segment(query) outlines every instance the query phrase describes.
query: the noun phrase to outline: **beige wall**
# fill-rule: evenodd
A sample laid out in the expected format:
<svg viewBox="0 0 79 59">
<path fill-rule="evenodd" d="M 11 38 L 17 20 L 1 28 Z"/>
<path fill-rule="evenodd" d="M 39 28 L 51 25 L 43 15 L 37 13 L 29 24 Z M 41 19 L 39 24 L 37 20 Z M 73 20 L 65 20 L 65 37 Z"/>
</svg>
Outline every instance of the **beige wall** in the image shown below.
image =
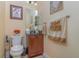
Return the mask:
<svg viewBox="0 0 79 59">
<path fill-rule="evenodd" d="M 13 36 L 13 30 L 17 29 L 17 28 L 21 30 L 21 34 L 24 38 L 25 36 L 26 25 L 27 27 L 29 23 L 31 19 L 30 20 L 29 12 L 27 12 L 31 9 L 36 9 L 36 6 L 30 5 L 26 3 L 28 2 L 24 1 L 20 2 L 22 1 L 15 1 L 9 2 L 8 0 L 5 4 L 7 5 L 5 5 L 6 7 L 5 20 L 5 35 L 11 36 L 12 34 Z M 10 19 L 10 5 L 14 5 L 23 7 L 23 19 L 21 20 L 14 19 Z M 24 46 L 26 47 L 27 46 L 26 41 L 26 39 L 24 39 Z"/>
<path fill-rule="evenodd" d="M 14 29 L 19 28 L 21 29 L 21 33 L 24 34 L 26 26 L 27 25 L 29 21 L 28 13 L 27 9 L 28 11 L 28 8 L 32 8 L 35 9 L 35 7 L 33 6 L 26 5 L 28 4 L 24 1 L 21 2 L 17 1 L 19 2 L 14 1 L 12 2 L 6 2 L 6 14 L 5 27 L 5 34 L 11 35 L 10 34 L 12 35 Z M 23 7 L 23 20 L 10 19 L 10 5 L 12 5 L 10 4 L 19 6 Z"/>
<path fill-rule="evenodd" d="M 50 13 L 50 7 L 48 6 L 50 6 L 48 1 L 44 2 L 39 2 L 39 7 L 38 5 L 39 12 L 41 16 L 41 21 L 42 19 L 44 23 L 45 22 L 49 23 L 49 22 L 54 20 L 57 19 L 58 19 L 66 15 L 70 15 L 70 18 L 68 20 L 68 33 L 67 46 L 57 45 L 59 44 L 54 44 L 53 42 L 46 38 L 44 44 L 45 42 L 44 48 L 45 52 L 48 56 L 49 57 L 79 57 L 79 45 L 78 47 L 79 43 L 79 25 L 78 27 L 79 23 L 79 9 L 78 5 L 79 7 L 79 2 L 64 2 L 64 10 L 61 11 L 56 13 L 55 14 L 50 16 L 49 11 Z"/>
<path fill-rule="evenodd" d="M 27 27 L 30 21 L 30 18 L 28 10 L 30 9 L 30 8 L 35 10 L 36 8 L 36 6 L 31 5 L 27 4 L 27 2 L 23 1 L 22 2 L 20 1 L 21 2 L 17 1 L 9 2 L 11 1 L 8 1 L 4 2 L 0 2 L 0 57 L 3 57 L 4 55 L 4 39 L 2 38 L 5 38 L 5 35 L 9 35 L 9 36 L 13 34 L 13 30 L 17 28 L 21 29 L 21 34 L 23 37 L 23 34 L 25 38 L 25 33 L 26 25 Z M 23 7 L 23 20 L 10 19 L 10 5 L 15 5 Z M 27 46 L 25 41 L 24 40 L 24 45 Z"/>
<path fill-rule="evenodd" d="M 4 25 L 5 13 L 5 2 L 0 2 L 0 58 L 4 56 Z"/>
</svg>

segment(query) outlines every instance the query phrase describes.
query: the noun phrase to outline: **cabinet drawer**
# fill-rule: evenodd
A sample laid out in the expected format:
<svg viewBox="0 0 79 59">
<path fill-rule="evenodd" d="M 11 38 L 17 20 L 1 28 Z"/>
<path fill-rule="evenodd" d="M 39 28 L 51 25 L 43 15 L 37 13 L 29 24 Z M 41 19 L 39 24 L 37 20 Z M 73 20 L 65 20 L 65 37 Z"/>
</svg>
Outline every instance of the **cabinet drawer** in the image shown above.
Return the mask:
<svg viewBox="0 0 79 59">
<path fill-rule="evenodd" d="M 29 37 L 29 40 L 28 51 L 28 55 L 32 57 L 33 56 L 37 55 L 41 53 L 42 55 L 43 51 L 43 38 L 44 40 L 43 35 L 39 34 L 40 35 L 31 35 L 27 36 Z"/>
</svg>

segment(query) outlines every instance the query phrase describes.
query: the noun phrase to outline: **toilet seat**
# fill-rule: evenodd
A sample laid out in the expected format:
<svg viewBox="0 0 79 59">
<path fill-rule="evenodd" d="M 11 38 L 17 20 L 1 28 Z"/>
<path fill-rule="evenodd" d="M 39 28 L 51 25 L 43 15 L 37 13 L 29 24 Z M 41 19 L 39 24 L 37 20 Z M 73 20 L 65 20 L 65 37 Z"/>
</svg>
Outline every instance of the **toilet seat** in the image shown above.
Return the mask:
<svg viewBox="0 0 79 59">
<path fill-rule="evenodd" d="M 11 46 L 11 51 L 18 51 L 23 50 L 23 46 L 21 45 L 17 45 L 12 47 Z"/>
<path fill-rule="evenodd" d="M 14 56 L 16 56 L 22 54 L 23 50 L 23 46 L 21 45 L 17 45 L 12 47 L 11 46 L 10 54 Z"/>
</svg>

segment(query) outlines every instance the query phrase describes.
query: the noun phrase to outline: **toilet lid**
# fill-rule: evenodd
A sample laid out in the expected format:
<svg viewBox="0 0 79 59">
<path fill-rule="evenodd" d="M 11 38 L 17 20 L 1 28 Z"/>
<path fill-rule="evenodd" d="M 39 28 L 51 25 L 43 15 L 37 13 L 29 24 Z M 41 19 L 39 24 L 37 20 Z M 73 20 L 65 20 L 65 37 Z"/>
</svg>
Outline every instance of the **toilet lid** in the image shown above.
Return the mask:
<svg viewBox="0 0 79 59">
<path fill-rule="evenodd" d="M 17 45 L 21 45 L 21 40 L 22 42 L 21 36 L 17 35 L 16 36 L 12 36 L 12 44 L 13 46 Z"/>
<path fill-rule="evenodd" d="M 19 51 L 23 50 L 23 46 L 21 45 L 16 45 L 12 47 L 11 46 L 11 51 Z"/>
</svg>

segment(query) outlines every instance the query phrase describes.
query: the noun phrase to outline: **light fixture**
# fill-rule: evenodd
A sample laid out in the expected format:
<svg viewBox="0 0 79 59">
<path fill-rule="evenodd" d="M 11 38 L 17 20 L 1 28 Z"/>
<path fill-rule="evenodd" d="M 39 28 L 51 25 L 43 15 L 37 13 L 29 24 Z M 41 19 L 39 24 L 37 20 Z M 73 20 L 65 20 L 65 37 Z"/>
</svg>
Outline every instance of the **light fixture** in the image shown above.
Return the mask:
<svg viewBox="0 0 79 59">
<path fill-rule="evenodd" d="M 28 4 L 35 5 L 36 6 L 37 5 L 37 1 L 27 1 Z"/>
<path fill-rule="evenodd" d="M 37 3 L 35 3 L 35 6 L 37 6 Z"/>
</svg>

